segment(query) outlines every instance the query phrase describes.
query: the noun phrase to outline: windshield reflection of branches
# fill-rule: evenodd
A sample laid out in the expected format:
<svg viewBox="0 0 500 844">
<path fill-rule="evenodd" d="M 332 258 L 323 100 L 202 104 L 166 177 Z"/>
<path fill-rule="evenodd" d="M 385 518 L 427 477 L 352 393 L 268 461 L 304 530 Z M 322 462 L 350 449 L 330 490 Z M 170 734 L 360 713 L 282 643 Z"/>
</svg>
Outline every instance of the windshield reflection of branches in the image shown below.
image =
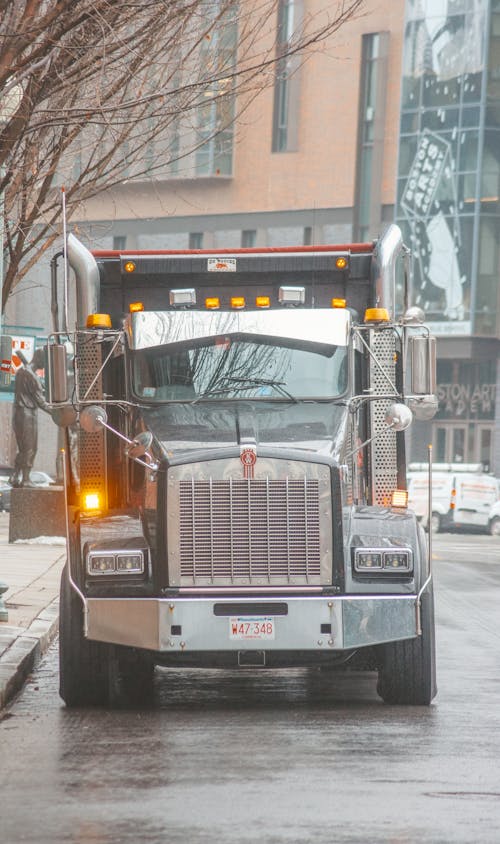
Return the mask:
<svg viewBox="0 0 500 844">
<path fill-rule="evenodd" d="M 135 356 L 135 368 L 136 388 L 138 395 L 159 400 L 176 400 L 191 401 L 196 398 L 220 394 L 226 397 L 268 397 L 276 394 L 287 395 L 292 398 L 301 397 L 333 397 L 343 393 L 347 386 L 346 348 L 330 346 L 327 355 L 320 345 L 315 348 L 284 344 L 278 344 L 238 338 L 228 334 L 186 345 L 182 342 L 169 352 L 150 349 Z"/>
<path fill-rule="evenodd" d="M 199 348 L 194 351 L 191 363 L 192 376 L 198 393 L 214 390 L 218 387 L 224 387 L 229 378 L 236 379 L 255 379 L 260 376 L 280 380 L 286 378 L 285 374 L 290 364 L 291 350 L 269 346 L 237 342 L 233 342 L 228 338 L 221 338 L 215 345 Z M 250 389 L 255 393 L 255 384 L 245 387 L 243 383 L 239 388 L 239 392 Z"/>
</svg>

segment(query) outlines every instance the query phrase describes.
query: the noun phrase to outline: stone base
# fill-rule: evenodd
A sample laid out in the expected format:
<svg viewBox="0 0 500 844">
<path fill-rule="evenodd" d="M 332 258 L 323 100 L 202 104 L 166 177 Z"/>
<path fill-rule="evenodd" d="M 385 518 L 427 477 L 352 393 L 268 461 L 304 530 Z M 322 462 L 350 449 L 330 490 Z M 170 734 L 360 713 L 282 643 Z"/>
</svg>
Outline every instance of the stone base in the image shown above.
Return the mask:
<svg viewBox="0 0 500 844">
<path fill-rule="evenodd" d="M 30 539 L 42 536 L 66 536 L 66 524 L 64 490 L 62 486 L 50 486 L 37 488 L 12 488 L 11 493 L 11 498 L 9 528 L 9 543 L 14 542 L 19 539 Z"/>
</svg>

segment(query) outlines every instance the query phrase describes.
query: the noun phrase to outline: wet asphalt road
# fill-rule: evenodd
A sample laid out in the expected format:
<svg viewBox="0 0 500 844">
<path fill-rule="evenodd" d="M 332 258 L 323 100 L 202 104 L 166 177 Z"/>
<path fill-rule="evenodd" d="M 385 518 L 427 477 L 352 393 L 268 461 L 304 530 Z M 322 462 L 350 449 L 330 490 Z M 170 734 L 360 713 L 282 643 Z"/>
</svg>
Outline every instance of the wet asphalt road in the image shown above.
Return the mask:
<svg viewBox="0 0 500 844">
<path fill-rule="evenodd" d="M 375 675 L 342 676 L 314 671 L 233 672 L 159 671 L 154 708 L 145 711 L 66 710 L 57 695 L 57 643 L 0 724 L 0 842 L 97 844 L 160 842 L 171 844 L 284 844 L 290 842 L 340 843 L 437 844 L 444 842 L 500 842 L 500 648 L 499 643 L 500 539 L 446 534 L 434 539 L 438 636 L 438 696 L 431 707 L 390 707 L 382 704 L 375 693 Z"/>
</svg>

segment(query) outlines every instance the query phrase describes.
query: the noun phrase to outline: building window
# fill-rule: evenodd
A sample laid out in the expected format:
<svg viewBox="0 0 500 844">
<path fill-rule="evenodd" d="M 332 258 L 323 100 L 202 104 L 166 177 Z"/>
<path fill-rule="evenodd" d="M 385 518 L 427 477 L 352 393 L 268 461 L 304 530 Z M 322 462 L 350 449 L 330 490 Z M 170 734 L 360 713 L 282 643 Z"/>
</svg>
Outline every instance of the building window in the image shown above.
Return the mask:
<svg viewBox="0 0 500 844">
<path fill-rule="evenodd" d="M 189 232 L 189 249 L 203 249 L 203 232 Z"/>
<path fill-rule="evenodd" d="M 127 239 L 125 235 L 114 235 L 113 238 L 113 250 L 122 250 L 126 249 L 126 239 Z"/>
<path fill-rule="evenodd" d="M 303 230 L 303 245 L 311 245 L 313 241 L 313 230 L 311 226 L 306 226 Z"/>
<path fill-rule="evenodd" d="M 356 196 L 354 214 L 354 239 L 361 241 L 366 241 L 378 235 L 382 218 L 381 187 L 387 70 L 388 33 L 375 33 L 363 35 L 359 110 L 356 179 Z"/>
<path fill-rule="evenodd" d="M 299 85 L 298 60 L 296 56 L 288 55 L 292 38 L 300 22 L 299 0 L 279 0 L 278 7 L 276 74 L 274 92 L 272 152 L 296 151 L 297 147 L 298 135 L 298 105 Z"/>
<path fill-rule="evenodd" d="M 255 247 L 256 243 L 256 230 L 243 230 L 241 234 L 241 246 L 244 248 L 250 248 Z"/>
<path fill-rule="evenodd" d="M 196 176 L 228 176 L 232 175 L 234 122 L 235 114 L 234 71 L 237 49 L 237 22 L 235 8 L 231 6 L 227 11 L 221 13 L 221 2 L 213 2 L 207 14 L 214 16 L 214 26 L 210 34 L 210 39 L 203 41 L 201 56 L 202 66 L 206 67 L 210 82 L 204 90 L 204 104 L 198 109 L 196 127 L 196 139 L 195 170 Z"/>
</svg>

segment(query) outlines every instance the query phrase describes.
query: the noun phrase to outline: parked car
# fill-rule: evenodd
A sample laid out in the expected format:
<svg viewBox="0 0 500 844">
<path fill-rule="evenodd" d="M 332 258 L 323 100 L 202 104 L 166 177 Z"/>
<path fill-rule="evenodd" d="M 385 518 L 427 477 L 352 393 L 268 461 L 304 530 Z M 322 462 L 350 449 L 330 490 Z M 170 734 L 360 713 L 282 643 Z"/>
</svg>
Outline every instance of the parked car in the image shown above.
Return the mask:
<svg viewBox="0 0 500 844">
<path fill-rule="evenodd" d="M 10 511 L 11 485 L 4 481 L 0 481 L 0 511 Z"/>
</svg>

